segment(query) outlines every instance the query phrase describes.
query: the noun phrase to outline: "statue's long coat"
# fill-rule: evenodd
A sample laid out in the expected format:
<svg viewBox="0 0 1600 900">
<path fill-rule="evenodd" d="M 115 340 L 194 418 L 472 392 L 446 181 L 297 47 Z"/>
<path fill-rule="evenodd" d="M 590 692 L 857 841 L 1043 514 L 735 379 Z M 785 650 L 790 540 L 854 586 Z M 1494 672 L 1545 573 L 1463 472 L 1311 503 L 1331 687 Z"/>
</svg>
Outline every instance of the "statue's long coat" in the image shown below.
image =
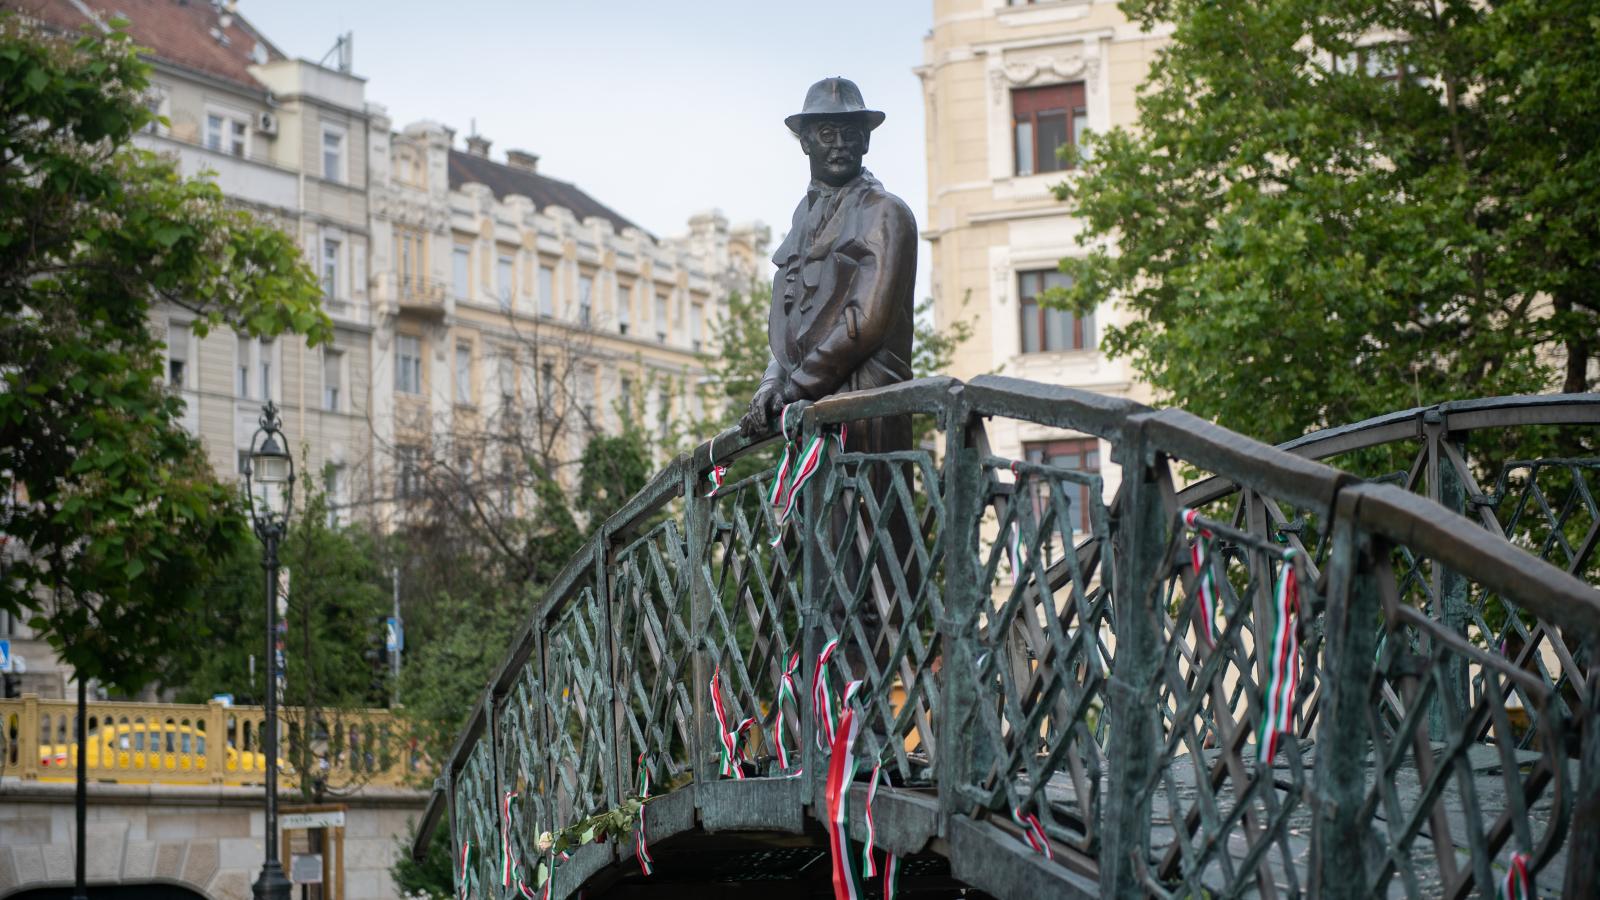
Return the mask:
<svg viewBox="0 0 1600 900">
<path fill-rule="evenodd" d="M 910 379 L 911 368 L 917 241 L 916 223 L 908 207 L 865 170 L 854 180 L 835 190 L 814 180 L 794 214 L 791 230 L 772 258 L 776 267 L 769 318 L 769 340 L 773 358 L 762 383 L 777 385 L 785 401 L 818 400 L 831 394 L 882 386 Z M 899 417 L 850 423 L 846 447 L 853 451 L 879 452 L 910 448 L 910 417 Z"/>
</svg>

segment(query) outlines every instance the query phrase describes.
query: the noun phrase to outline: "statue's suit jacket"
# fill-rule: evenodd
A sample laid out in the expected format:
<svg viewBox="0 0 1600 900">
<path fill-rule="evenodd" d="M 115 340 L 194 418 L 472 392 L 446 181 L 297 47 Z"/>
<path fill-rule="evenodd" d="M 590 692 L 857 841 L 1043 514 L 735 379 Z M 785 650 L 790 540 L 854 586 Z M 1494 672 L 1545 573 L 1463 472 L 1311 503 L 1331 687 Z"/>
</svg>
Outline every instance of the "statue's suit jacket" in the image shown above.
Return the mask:
<svg viewBox="0 0 1600 900">
<path fill-rule="evenodd" d="M 778 386 L 785 401 L 818 400 L 831 394 L 882 386 L 911 378 L 917 231 L 909 208 L 864 170 L 858 178 L 833 191 L 815 182 L 794 213 L 792 228 L 772 258 L 776 269 L 769 315 L 769 341 L 773 358 L 762 383 Z M 848 439 L 849 449 L 869 452 L 909 448 L 909 419 L 851 423 Z"/>
</svg>

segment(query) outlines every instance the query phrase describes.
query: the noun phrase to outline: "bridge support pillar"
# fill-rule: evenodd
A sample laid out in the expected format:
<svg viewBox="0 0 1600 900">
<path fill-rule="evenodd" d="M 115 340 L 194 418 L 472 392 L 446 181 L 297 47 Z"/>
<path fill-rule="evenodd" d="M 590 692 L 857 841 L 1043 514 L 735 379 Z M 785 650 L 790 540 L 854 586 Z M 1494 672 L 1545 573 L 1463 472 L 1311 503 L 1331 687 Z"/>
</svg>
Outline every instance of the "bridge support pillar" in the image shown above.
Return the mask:
<svg viewBox="0 0 1600 900">
<path fill-rule="evenodd" d="M 1124 474 L 1119 518 L 1113 523 L 1112 536 L 1118 562 L 1113 582 L 1115 629 L 1118 638 L 1109 685 L 1110 737 L 1106 755 L 1109 763 L 1109 784 L 1102 828 L 1104 842 L 1100 862 L 1100 882 L 1105 897 L 1136 898 L 1144 896 L 1137 867 L 1150 855 L 1150 803 L 1142 788 L 1149 783 L 1158 746 L 1153 681 L 1159 659 L 1159 579 L 1168 525 L 1158 478 L 1164 476 L 1165 458 L 1147 457 L 1142 415 L 1130 418 L 1119 460 Z"/>
<path fill-rule="evenodd" d="M 1374 666 L 1380 599 L 1375 575 L 1376 555 L 1368 537 L 1355 528 L 1353 511 L 1341 508 L 1335 517 L 1327 577 L 1325 673 L 1326 704 L 1317 730 L 1318 760 L 1315 771 L 1318 806 L 1313 826 L 1312 884 L 1320 886 L 1323 898 L 1363 898 L 1369 882 L 1365 876 L 1365 825 L 1357 818 L 1364 796 L 1368 748 L 1368 687 Z M 1339 501 L 1342 508 L 1351 505 L 1348 495 Z"/>
</svg>

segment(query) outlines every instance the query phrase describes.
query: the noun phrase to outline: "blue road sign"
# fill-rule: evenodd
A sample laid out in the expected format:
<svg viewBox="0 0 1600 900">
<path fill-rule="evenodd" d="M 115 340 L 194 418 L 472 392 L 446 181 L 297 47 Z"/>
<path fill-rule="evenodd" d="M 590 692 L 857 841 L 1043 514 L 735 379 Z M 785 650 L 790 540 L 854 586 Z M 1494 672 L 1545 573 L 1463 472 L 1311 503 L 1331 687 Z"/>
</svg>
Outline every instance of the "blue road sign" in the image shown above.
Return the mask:
<svg viewBox="0 0 1600 900">
<path fill-rule="evenodd" d="M 385 625 L 386 639 L 386 651 L 395 652 L 403 651 L 404 643 L 403 626 L 400 619 L 396 617 L 387 617 Z"/>
<path fill-rule="evenodd" d="M 11 673 L 13 666 L 11 651 L 10 641 L 6 639 L 0 639 L 0 672 Z"/>
</svg>

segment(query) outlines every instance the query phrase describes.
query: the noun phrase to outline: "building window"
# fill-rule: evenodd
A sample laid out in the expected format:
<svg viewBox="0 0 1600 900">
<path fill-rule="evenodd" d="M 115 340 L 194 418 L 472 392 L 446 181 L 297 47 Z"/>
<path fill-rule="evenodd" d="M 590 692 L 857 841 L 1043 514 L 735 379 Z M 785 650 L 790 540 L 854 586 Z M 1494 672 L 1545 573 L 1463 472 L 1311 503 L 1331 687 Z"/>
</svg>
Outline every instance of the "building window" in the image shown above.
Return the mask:
<svg viewBox="0 0 1600 900">
<path fill-rule="evenodd" d="M 236 451 L 236 474 L 242 477 L 246 475 L 250 470 L 252 455 L 250 449 L 240 449 Z"/>
<path fill-rule="evenodd" d="M 619 334 L 627 335 L 630 329 L 632 305 L 634 290 L 632 285 L 619 289 L 616 296 L 617 302 L 617 318 Z"/>
<path fill-rule="evenodd" d="M 258 361 L 260 392 L 260 397 L 265 400 L 274 400 L 272 361 L 275 344 L 270 341 L 261 341 L 258 345 Z"/>
<path fill-rule="evenodd" d="M 422 361 L 421 342 L 420 337 L 407 335 L 398 335 L 396 339 L 397 343 L 395 387 L 397 392 L 416 395 L 422 393 L 421 376 L 421 365 Z"/>
<path fill-rule="evenodd" d="M 188 337 L 188 328 L 181 322 L 169 321 L 167 337 L 167 385 L 174 390 L 182 390 L 186 385 Z"/>
<path fill-rule="evenodd" d="M 1015 89 L 1012 93 L 1016 174 L 1020 176 L 1066 169 L 1069 165 L 1061 159 L 1058 151 L 1063 147 L 1075 146 L 1079 132 L 1086 129 L 1087 121 L 1084 85 L 1080 83 L 1037 88 Z"/>
<path fill-rule="evenodd" d="M 659 415 L 658 426 L 659 439 L 664 442 L 668 439 L 670 431 L 671 403 L 671 395 L 669 386 L 663 386 L 660 390 L 658 396 Z"/>
<path fill-rule="evenodd" d="M 455 347 L 455 400 L 457 404 L 469 405 L 473 402 L 472 379 L 472 348 L 470 343 L 457 340 Z"/>
<path fill-rule="evenodd" d="M 453 249 L 452 256 L 452 289 L 455 296 L 463 299 L 469 297 L 471 258 L 471 251 L 469 247 L 456 245 Z"/>
<path fill-rule="evenodd" d="M 1071 286 L 1071 278 L 1056 270 L 1019 272 L 1019 294 L 1021 314 L 1021 348 L 1024 353 L 1051 351 L 1094 349 L 1093 316 L 1079 318 L 1070 311 L 1043 307 L 1037 297 L 1047 288 L 1063 288 Z"/>
<path fill-rule="evenodd" d="M 427 270 L 427 261 L 425 236 L 422 232 L 406 228 L 397 228 L 395 232 L 397 252 L 397 263 L 401 281 L 401 286 L 406 296 L 413 296 L 417 294 L 424 283 Z"/>
<path fill-rule="evenodd" d="M 583 424 L 591 430 L 595 427 L 594 406 L 596 391 L 596 380 L 594 370 L 586 366 L 577 373 L 577 393 Z"/>
<path fill-rule="evenodd" d="M 344 181 L 344 133 L 337 129 L 324 126 L 322 133 L 322 175 L 324 179 L 332 181 Z"/>
<path fill-rule="evenodd" d="M 514 403 L 516 394 L 515 368 L 514 364 L 513 351 L 508 348 L 502 348 L 496 353 L 497 363 L 497 378 L 502 408 L 508 408 Z"/>
<path fill-rule="evenodd" d="M 1099 474 L 1099 440 L 1094 438 L 1079 439 L 1033 442 L 1025 442 L 1023 446 L 1025 459 L 1029 462 L 1086 474 Z M 1090 498 L 1088 485 L 1059 482 L 1060 488 L 1069 492 L 1073 530 L 1086 531 L 1090 528 Z M 1036 480 L 1033 486 L 1033 503 L 1036 517 L 1042 517 L 1048 506 L 1048 484 Z"/>
<path fill-rule="evenodd" d="M 619 390 L 620 397 L 618 403 L 619 414 L 626 420 L 632 417 L 632 411 L 633 381 L 631 377 L 625 375 L 620 377 Z"/>
<path fill-rule="evenodd" d="M 506 309 L 510 308 L 514 287 L 514 262 L 511 256 L 500 255 L 497 260 L 496 275 L 496 292 L 501 308 Z"/>
<path fill-rule="evenodd" d="M 206 117 L 205 146 L 211 150 L 242 158 L 246 155 L 248 131 L 248 123 L 244 118 L 220 112 L 209 112 Z"/>
<path fill-rule="evenodd" d="M 702 334 L 704 314 L 704 308 L 702 304 L 696 303 L 690 303 L 689 325 L 691 348 L 698 353 L 702 347 Z"/>
<path fill-rule="evenodd" d="M 553 405 L 555 385 L 554 368 L 553 364 L 549 362 L 541 363 L 540 372 L 540 393 L 542 407 L 547 410 Z"/>
<path fill-rule="evenodd" d="M 592 276 L 580 275 L 578 281 L 578 323 L 585 326 L 590 325 L 592 310 L 592 297 L 594 280 Z"/>
<path fill-rule="evenodd" d="M 654 301 L 654 322 L 657 340 L 664 343 L 667 338 L 668 332 L 667 315 L 668 303 L 666 295 L 657 294 Z"/>
<path fill-rule="evenodd" d="M 324 297 L 331 300 L 338 299 L 341 294 L 340 262 L 342 245 L 340 240 L 325 238 L 323 242 L 322 265 L 322 286 Z"/>
<path fill-rule="evenodd" d="M 324 410 L 337 412 L 341 410 L 341 400 L 343 376 L 343 365 L 344 355 L 342 351 L 324 349 L 322 355 L 323 393 L 323 406 Z"/>
<path fill-rule="evenodd" d="M 251 396 L 250 391 L 251 340 L 242 336 L 236 338 L 236 392 L 239 397 L 247 399 Z"/>
<path fill-rule="evenodd" d="M 422 487 L 421 472 L 421 449 L 413 446 L 401 446 L 396 448 L 396 496 L 401 499 L 407 499 L 419 495 Z"/>
<path fill-rule="evenodd" d="M 553 318 L 555 309 L 553 288 L 554 282 L 554 275 L 552 267 L 540 265 L 538 271 L 538 293 L 539 315 Z"/>
<path fill-rule="evenodd" d="M 343 524 L 343 516 L 347 502 L 347 487 L 348 481 L 346 467 L 342 465 L 329 463 L 324 467 L 323 484 L 327 517 L 326 524 L 331 528 Z"/>
</svg>

